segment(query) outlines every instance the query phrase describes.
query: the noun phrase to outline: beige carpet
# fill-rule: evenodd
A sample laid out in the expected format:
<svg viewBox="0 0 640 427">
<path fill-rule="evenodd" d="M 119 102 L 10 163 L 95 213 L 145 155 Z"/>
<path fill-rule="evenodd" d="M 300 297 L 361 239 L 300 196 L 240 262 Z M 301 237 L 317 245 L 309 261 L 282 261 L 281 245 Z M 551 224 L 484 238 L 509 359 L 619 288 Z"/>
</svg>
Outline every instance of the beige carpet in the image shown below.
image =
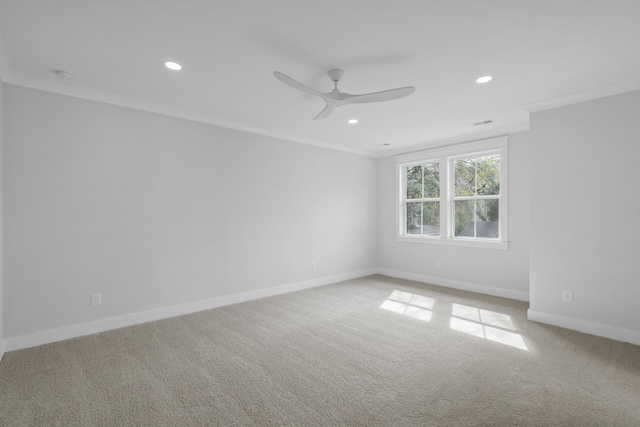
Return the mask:
<svg viewBox="0 0 640 427">
<path fill-rule="evenodd" d="M 526 321 L 525 303 L 377 276 L 365 278 L 61 342 L 8 353 L 0 364 L 0 426 L 249 426 L 253 425 L 454 426 L 640 426 L 640 347 Z"/>
</svg>

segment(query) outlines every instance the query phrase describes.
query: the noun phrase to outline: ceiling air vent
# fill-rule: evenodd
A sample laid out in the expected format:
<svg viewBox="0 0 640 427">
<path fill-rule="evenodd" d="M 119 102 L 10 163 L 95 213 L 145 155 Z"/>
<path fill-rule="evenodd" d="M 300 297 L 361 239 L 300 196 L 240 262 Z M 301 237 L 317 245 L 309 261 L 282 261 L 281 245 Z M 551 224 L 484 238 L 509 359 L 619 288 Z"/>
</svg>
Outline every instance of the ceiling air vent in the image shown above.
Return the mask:
<svg viewBox="0 0 640 427">
<path fill-rule="evenodd" d="M 490 120 L 480 121 L 482 122 L 473 123 L 473 126 L 480 126 L 489 124 L 494 123 L 494 120 L 488 119 Z"/>
<path fill-rule="evenodd" d="M 73 78 L 73 75 L 65 71 L 61 70 L 53 70 L 54 74 L 58 77 L 65 80 L 68 80 Z"/>
</svg>

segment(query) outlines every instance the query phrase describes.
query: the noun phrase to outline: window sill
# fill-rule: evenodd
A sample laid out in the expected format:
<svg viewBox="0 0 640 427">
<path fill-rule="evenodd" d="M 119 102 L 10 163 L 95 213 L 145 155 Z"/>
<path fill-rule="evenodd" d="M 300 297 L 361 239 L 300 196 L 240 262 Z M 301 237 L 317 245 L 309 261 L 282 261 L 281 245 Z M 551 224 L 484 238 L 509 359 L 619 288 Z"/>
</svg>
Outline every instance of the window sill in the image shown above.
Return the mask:
<svg viewBox="0 0 640 427">
<path fill-rule="evenodd" d="M 467 247 L 482 248 L 502 250 L 508 250 L 509 243 L 502 241 L 481 240 L 459 239 L 461 238 L 451 239 L 446 239 L 438 237 L 421 237 L 399 236 L 395 236 L 395 241 L 424 244 L 431 244 L 449 246 L 456 246 Z"/>
</svg>

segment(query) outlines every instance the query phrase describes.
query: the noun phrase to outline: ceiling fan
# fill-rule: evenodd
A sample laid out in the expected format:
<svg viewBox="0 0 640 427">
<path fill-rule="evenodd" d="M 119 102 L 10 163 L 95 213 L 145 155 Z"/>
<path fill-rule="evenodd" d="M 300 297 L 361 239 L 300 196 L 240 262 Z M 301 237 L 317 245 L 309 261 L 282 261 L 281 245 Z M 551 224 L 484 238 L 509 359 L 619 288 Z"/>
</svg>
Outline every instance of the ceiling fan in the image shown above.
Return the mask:
<svg viewBox="0 0 640 427">
<path fill-rule="evenodd" d="M 316 120 L 326 118 L 331 114 L 334 108 L 348 104 L 355 103 L 363 103 L 387 101 L 404 97 L 410 95 L 415 91 L 415 87 L 404 87 L 366 94 L 354 95 L 338 91 L 337 85 L 345 72 L 340 69 L 330 69 L 327 74 L 334 83 L 334 90 L 325 94 L 303 84 L 280 72 L 276 71 L 273 73 L 276 78 L 287 85 L 303 92 L 321 97 L 326 103 L 325 108 L 313 119 Z"/>
</svg>

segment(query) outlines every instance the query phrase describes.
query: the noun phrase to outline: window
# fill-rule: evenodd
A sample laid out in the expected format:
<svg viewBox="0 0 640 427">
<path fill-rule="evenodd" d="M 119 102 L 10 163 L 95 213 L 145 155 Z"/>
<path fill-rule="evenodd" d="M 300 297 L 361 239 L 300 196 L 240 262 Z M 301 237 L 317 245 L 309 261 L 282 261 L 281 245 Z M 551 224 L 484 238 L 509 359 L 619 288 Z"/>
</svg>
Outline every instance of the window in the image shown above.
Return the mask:
<svg viewBox="0 0 640 427">
<path fill-rule="evenodd" d="M 417 242 L 464 245 L 507 249 L 507 137 L 503 137 L 483 141 L 430 150 L 397 157 L 399 199 L 397 240 Z"/>
<path fill-rule="evenodd" d="M 412 234 L 436 236 L 440 236 L 440 190 L 439 163 L 428 163 L 423 165 L 408 166 L 406 169 L 406 198 L 405 202 L 407 217 L 406 230 L 407 234 Z"/>
<path fill-rule="evenodd" d="M 499 225 L 500 217 L 499 213 L 500 195 L 500 154 L 494 154 L 477 157 L 469 157 L 453 160 L 453 186 L 454 236 L 461 237 L 486 238 L 499 239 Z"/>
</svg>

